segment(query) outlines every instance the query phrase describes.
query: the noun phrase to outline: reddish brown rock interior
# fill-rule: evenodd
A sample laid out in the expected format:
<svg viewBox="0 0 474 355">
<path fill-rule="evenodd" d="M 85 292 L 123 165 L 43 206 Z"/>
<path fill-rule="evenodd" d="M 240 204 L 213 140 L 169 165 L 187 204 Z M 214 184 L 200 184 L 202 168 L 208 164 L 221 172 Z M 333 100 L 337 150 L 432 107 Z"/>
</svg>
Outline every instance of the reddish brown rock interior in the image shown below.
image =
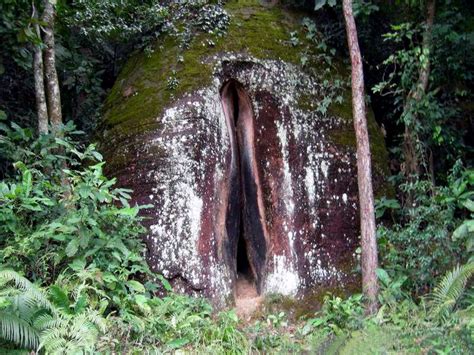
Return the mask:
<svg viewBox="0 0 474 355">
<path fill-rule="evenodd" d="M 258 201 L 261 191 L 258 174 L 257 163 L 259 161 L 255 155 L 254 136 L 254 114 L 249 96 L 238 82 L 231 80 L 224 85 L 221 91 L 221 97 L 231 142 L 232 160 L 230 172 L 230 177 L 228 207 L 226 216 L 227 252 L 230 269 L 234 271 L 234 281 L 238 275 L 254 282 L 259 293 L 261 289 L 266 259 L 266 244 L 264 231 L 265 217 L 262 203 Z"/>
</svg>

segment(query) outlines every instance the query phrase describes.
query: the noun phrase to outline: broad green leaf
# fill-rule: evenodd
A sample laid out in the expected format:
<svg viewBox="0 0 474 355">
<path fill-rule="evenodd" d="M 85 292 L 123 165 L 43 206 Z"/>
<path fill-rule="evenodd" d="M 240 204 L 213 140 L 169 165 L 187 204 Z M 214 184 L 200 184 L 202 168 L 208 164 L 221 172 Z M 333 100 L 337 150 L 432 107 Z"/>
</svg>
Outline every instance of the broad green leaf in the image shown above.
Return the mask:
<svg viewBox="0 0 474 355">
<path fill-rule="evenodd" d="M 82 234 L 82 235 L 79 239 L 79 244 L 82 249 L 88 248 L 87 247 L 90 241 L 90 235 L 88 234 Z"/>
<path fill-rule="evenodd" d="M 53 285 L 49 287 L 49 293 L 51 294 L 52 302 L 57 306 L 68 312 L 71 310 L 69 308 L 70 304 L 70 300 L 66 293 L 60 286 L 56 285 Z"/>
<path fill-rule="evenodd" d="M 470 220 L 463 222 L 466 224 L 467 228 L 470 233 L 474 232 L 474 220 Z"/>
<path fill-rule="evenodd" d="M 85 295 L 81 295 L 78 299 L 74 307 L 74 313 L 78 314 L 83 312 L 87 305 L 87 299 Z"/>
<path fill-rule="evenodd" d="M 463 203 L 462 203 L 464 207 L 468 209 L 470 212 L 474 212 L 474 201 L 470 200 L 465 200 L 467 201 L 463 201 Z"/>
<path fill-rule="evenodd" d="M 77 272 L 84 270 L 86 266 L 86 261 L 83 259 L 74 259 L 73 262 L 70 263 L 69 266 L 71 269 Z"/>
<path fill-rule="evenodd" d="M 139 293 L 144 293 L 145 291 L 145 287 L 139 282 L 135 280 L 130 280 L 127 282 L 127 286 L 133 291 Z"/>
<path fill-rule="evenodd" d="M 65 250 L 68 257 L 72 257 L 73 256 L 77 253 L 78 249 L 79 243 L 77 239 L 72 239 L 67 245 Z"/>
<path fill-rule="evenodd" d="M 92 154 L 96 160 L 101 161 L 103 160 L 103 157 L 100 153 L 96 151 L 92 151 Z"/>
<path fill-rule="evenodd" d="M 140 308 L 140 309 L 146 313 L 150 313 L 151 312 L 151 308 L 148 304 L 148 298 L 142 294 L 136 294 L 134 297 L 135 301 Z"/>
<path fill-rule="evenodd" d="M 118 281 L 116 277 L 111 273 L 109 272 L 105 272 L 103 276 L 104 281 L 108 283 L 116 282 Z"/>
<path fill-rule="evenodd" d="M 454 241 L 465 237 L 467 235 L 468 231 L 468 227 L 465 221 L 460 226 L 455 229 L 453 233 L 452 238 Z"/>
<path fill-rule="evenodd" d="M 391 279 L 388 274 L 384 269 L 378 268 L 376 269 L 376 273 L 380 281 L 386 286 L 390 285 Z"/>
<path fill-rule="evenodd" d="M 313 327 L 317 327 L 321 325 L 325 322 L 325 319 L 321 318 L 314 318 L 310 320 L 309 321 Z"/>
</svg>

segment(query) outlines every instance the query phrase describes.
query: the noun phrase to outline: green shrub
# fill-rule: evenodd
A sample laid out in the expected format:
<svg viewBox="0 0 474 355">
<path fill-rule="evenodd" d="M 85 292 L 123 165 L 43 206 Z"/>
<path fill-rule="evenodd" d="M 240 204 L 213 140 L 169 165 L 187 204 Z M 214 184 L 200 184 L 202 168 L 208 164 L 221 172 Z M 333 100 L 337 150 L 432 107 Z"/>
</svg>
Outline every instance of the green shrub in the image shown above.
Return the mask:
<svg viewBox="0 0 474 355">
<path fill-rule="evenodd" d="M 73 126 L 66 126 L 62 139 L 46 135 L 32 141 L 26 130 L 13 126 L 13 130 L 4 128 L 6 134 L 1 137 L 1 147 L 17 146 L 10 158 L 23 160 L 14 162 L 14 171 L 0 183 L 0 263 L 22 272 L 30 279 L 53 283 L 61 273 L 76 274 L 87 267 L 95 270 L 94 281 L 107 291 L 112 301 L 117 302 L 126 294 L 132 293 L 137 287 L 130 280 L 150 271 L 142 255 L 144 248 L 139 235 L 143 230 L 139 223 L 138 210 L 144 206 L 129 206 L 130 191 L 113 187 L 115 180 L 104 177 L 102 157 L 91 144 L 83 150 L 72 138 L 74 133 Z M 17 136 L 26 137 L 21 141 L 15 140 Z"/>
<path fill-rule="evenodd" d="M 317 313 L 318 317 L 308 320 L 306 324 L 306 329 L 305 333 L 307 333 L 314 328 L 321 328 L 331 333 L 339 334 L 346 329 L 355 329 L 359 328 L 364 318 L 364 308 L 361 294 L 357 294 L 345 299 L 336 296 L 326 295 L 324 298 L 324 302 L 321 311 Z"/>
<path fill-rule="evenodd" d="M 471 206 L 474 193 L 474 170 L 464 169 L 457 164 L 448 178 L 448 186 L 433 186 L 430 181 L 420 181 L 402 184 L 401 189 L 405 194 L 414 196 L 413 203 L 409 206 L 400 207 L 399 203 L 381 200 L 378 205 L 378 213 L 381 217 L 387 208 L 392 209 L 399 222 L 389 225 L 384 224 L 379 225 L 378 237 L 381 265 L 392 275 L 407 276 L 403 287 L 416 295 L 421 295 L 429 292 L 433 287 L 436 279 L 443 275 L 457 264 L 466 262 L 473 245 L 474 229 L 471 225 L 467 208 Z"/>
<path fill-rule="evenodd" d="M 93 145 L 83 148 L 72 138 L 78 133 L 71 125 L 65 126 L 61 138 L 45 135 L 35 139 L 29 130 L 12 124 L 11 128 L 1 124 L 0 148 L 14 168 L 5 170 L 5 177 L 0 183 L 0 266 L 14 269 L 47 287 L 52 306 L 39 317 L 21 317 L 25 325 L 32 326 L 39 338 L 41 347 L 52 354 L 58 349 L 93 351 L 98 335 L 106 330 L 103 316 L 118 312 L 127 323 L 143 316 L 149 308 L 146 304 L 156 286 L 145 286 L 140 280 L 151 273 L 142 254 L 144 249 L 140 236 L 143 229 L 139 223 L 138 211 L 144 206 L 129 206 L 130 191 L 113 187 L 115 180 L 104 177 L 102 158 Z M 2 337 L 33 349 L 37 347 L 39 341 L 27 341 L 10 336 Z M 8 318 L 2 317 L 0 321 L 4 325 Z M 46 310 L 38 305 L 37 310 Z"/>
</svg>

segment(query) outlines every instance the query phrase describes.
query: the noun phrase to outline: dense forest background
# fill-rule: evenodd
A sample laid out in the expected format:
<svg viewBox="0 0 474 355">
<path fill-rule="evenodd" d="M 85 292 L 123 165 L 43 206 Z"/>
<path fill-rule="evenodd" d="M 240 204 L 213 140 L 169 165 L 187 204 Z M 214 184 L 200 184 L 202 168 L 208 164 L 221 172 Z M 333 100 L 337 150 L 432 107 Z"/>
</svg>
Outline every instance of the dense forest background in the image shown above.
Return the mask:
<svg viewBox="0 0 474 355">
<path fill-rule="evenodd" d="M 214 313 L 207 301 L 174 294 L 166 280 L 151 273 L 142 255 L 140 210 L 148 206 L 129 206 L 131 191 L 114 187 L 115 179 L 102 173 L 106 166 L 95 144 L 100 143 L 101 117 L 104 101 L 127 58 L 136 51 L 147 53 L 160 50 L 159 39 L 176 35 L 185 46 L 200 32 L 223 38 L 231 18 L 225 11 L 225 1 L 82 0 L 50 1 L 0 0 L 0 351 L 28 350 L 51 353 L 96 352 L 170 351 L 181 348 L 191 351 L 215 351 L 228 353 L 306 351 L 385 351 L 435 353 L 466 353 L 474 351 L 473 291 L 472 286 L 474 238 L 474 2 L 467 0 L 358 0 L 353 3 L 364 66 L 367 106 L 372 107 L 390 153 L 388 181 L 394 186 L 376 200 L 380 292 L 378 313 L 366 316 L 361 295 L 333 295 L 311 300 L 311 312 L 297 312 L 297 302 L 276 297 L 267 301 L 262 312 L 251 322 L 241 323 L 233 311 Z M 306 15 L 300 30 L 311 41 L 329 67 L 340 60 L 350 67 L 341 2 L 334 0 L 310 1 L 283 1 L 273 6 L 289 7 Z M 54 32 L 53 52 L 59 82 L 61 122 L 52 122 L 46 132 L 38 133 L 39 122 L 35 86 L 34 54 L 48 49 L 43 32 Z M 299 44 L 296 34 L 288 33 L 288 46 Z M 55 20 L 44 16 L 49 5 Z M 170 77 L 167 84 L 171 91 L 176 83 Z"/>
</svg>

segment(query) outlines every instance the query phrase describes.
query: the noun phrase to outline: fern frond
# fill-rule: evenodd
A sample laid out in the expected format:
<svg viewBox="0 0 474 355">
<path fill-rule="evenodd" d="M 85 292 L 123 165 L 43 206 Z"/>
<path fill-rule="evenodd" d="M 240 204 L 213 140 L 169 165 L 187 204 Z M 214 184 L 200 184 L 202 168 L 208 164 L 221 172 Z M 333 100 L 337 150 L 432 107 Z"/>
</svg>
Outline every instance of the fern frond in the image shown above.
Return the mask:
<svg viewBox="0 0 474 355">
<path fill-rule="evenodd" d="M 51 303 L 49 301 L 45 293 L 35 285 L 30 282 L 29 280 L 22 276 L 18 273 L 12 270 L 6 269 L 0 271 L 0 279 L 6 283 L 13 282 L 17 288 L 23 292 L 23 297 L 31 301 L 30 303 L 35 303 L 39 306 L 49 309 L 52 309 Z"/>
<path fill-rule="evenodd" d="M 97 327 L 97 328 L 100 332 L 105 333 L 107 330 L 107 324 L 106 319 L 103 318 L 100 314 L 100 313 L 94 310 L 94 311 L 89 312 L 87 316 L 88 320 Z"/>
<path fill-rule="evenodd" d="M 474 263 L 469 263 L 461 266 L 457 266 L 443 277 L 440 282 L 435 288 L 431 297 L 431 309 L 435 317 L 445 317 L 455 306 L 457 302 L 464 292 L 467 282 L 474 274 Z"/>
<path fill-rule="evenodd" d="M 0 311 L 0 338 L 1 338 L 14 343 L 22 347 L 30 349 L 37 349 L 39 342 L 39 334 L 28 322 L 9 312 Z"/>
<path fill-rule="evenodd" d="M 55 328 L 49 328 L 41 332 L 41 342 L 38 348 L 38 351 L 44 348 L 47 353 L 56 353 L 60 349 L 64 349 L 67 344 L 67 336 L 68 332 L 67 325 L 63 325 Z"/>
<path fill-rule="evenodd" d="M 78 314 L 66 314 L 62 313 L 54 315 L 46 314 L 41 315 L 36 318 L 34 323 L 37 328 L 41 330 L 41 342 L 38 349 L 43 349 L 52 354 L 59 353 L 75 353 L 92 352 L 97 340 L 99 332 L 106 332 L 106 327 L 105 320 L 98 311 L 87 309 L 86 312 Z"/>
<path fill-rule="evenodd" d="M 17 287 L 23 290 L 29 289 L 32 285 L 30 281 L 13 270 L 7 269 L 3 269 L 5 270 L 0 270 L 0 279 L 4 281 L 5 283 L 8 282 L 13 281 Z"/>
<path fill-rule="evenodd" d="M 56 317 L 50 314 L 46 313 L 45 313 L 36 317 L 33 322 L 34 327 L 41 331 L 46 330 L 44 329 L 59 327 L 64 323 L 63 319 L 56 316 Z"/>
</svg>

